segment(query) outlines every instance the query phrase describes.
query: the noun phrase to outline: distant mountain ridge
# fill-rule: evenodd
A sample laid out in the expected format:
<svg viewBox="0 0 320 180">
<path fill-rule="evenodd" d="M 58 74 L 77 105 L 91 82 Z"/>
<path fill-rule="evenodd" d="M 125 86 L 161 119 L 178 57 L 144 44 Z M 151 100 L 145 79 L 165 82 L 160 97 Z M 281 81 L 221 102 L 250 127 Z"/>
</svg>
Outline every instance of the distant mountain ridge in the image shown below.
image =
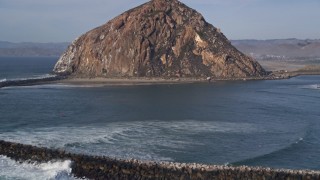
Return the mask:
<svg viewBox="0 0 320 180">
<path fill-rule="evenodd" d="M 258 40 L 253 39 L 239 40 L 231 40 L 231 43 L 238 49 L 244 53 L 253 57 L 258 60 L 268 60 L 272 59 L 276 60 L 287 59 L 315 58 L 317 59 L 320 58 L 320 39 L 298 39 L 293 38 L 289 39 L 280 39 Z M 44 43 L 25 42 L 16 43 L 5 41 L 0 41 L 0 56 L 26 56 L 30 57 L 35 56 L 51 56 L 58 57 L 65 51 L 67 47 L 71 42 Z"/>
<path fill-rule="evenodd" d="M 231 43 L 237 48 L 244 53 L 253 57 L 258 60 L 273 60 L 271 59 L 277 60 L 286 59 L 284 60 L 293 59 L 297 59 L 320 58 L 320 39 L 306 39 L 304 40 L 292 38 L 290 39 L 282 39 L 260 40 L 232 40 Z"/>
<path fill-rule="evenodd" d="M 28 42 L 16 43 L 4 41 L 0 41 L 0 56 L 9 56 L 9 57 L 13 56 L 13 57 L 17 56 L 17 57 L 21 56 L 21 57 L 25 56 L 29 57 L 46 56 L 50 56 L 57 57 L 61 55 L 65 50 L 70 43 L 69 42 L 49 43 L 38 43 Z"/>
</svg>

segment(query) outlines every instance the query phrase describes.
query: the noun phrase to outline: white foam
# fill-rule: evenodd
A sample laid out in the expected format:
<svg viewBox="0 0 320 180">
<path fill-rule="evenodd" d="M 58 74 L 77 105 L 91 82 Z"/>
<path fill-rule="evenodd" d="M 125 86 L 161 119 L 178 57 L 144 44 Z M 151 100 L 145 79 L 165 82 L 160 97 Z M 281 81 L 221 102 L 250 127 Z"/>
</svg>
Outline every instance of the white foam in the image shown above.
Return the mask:
<svg viewBox="0 0 320 180">
<path fill-rule="evenodd" d="M 0 79 L 0 84 L 2 82 L 6 82 L 8 80 L 6 79 Z"/>
<path fill-rule="evenodd" d="M 10 80 L 30 80 L 39 79 L 43 79 L 57 77 L 57 75 L 51 74 L 45 74 L 41 75 L 35 75 L 31 77 L 24 78 L 12 79 Z"/>
<path fill-rule="evenodd" d="M 320 90 L 320 84 L 314 84 L 310 85 L 306 85 L 302 86 L 302 88 L 307 89 L 315 89 Z"/>
<path fill-rule="evenodd" d="M 304 140 L 304 138 L 300 137 L 295 143 L 297 144 Z"/>
<path fill-rule="evenodd" d="M 57 77 L 57 75 L 51 74 L 43 74 L 41 75 L 34 75 L 30 77 L 16 78 L 4 79 L 2 80 L 9 81 L 7 80 L 14 81 L 18 81 L 31 80 L 40 79 L 38 80 L 43 79 Z M 0 81 L 1 83 L 1 79 Z"/>
<path fill-rule="evenodd" d="M 174 121 L 170 122 L 164 121 L 150 120 L 148 121 L 124 122 L 115 122 L 104 125 L 92 127 L 93 126 L 79 127 L 59 127 L 32 129 L 23 129 L 12 132 L 7 132 L 0 134 L 0 139 L 39 146 L 43 146 L 53 148 L 63 148 L 73 152 L 108 156 L 122 158 L 135 158 L 144 160 L 167 161 L 173 161 L 172 157 L 167 157 L 157 153 L 161 148 L 167 151 L 176 152 L 196 146 L 205 146 L 206 144 L 201 139 L 192 141 L 192 137 L 196 134 L 203 133 L 232 133 L 236 132 L 243 133 L 249 133 L 255 130 L 251 124 L 241 123 L 230 123 L 207 121 L 186 120 L 182 121 Z"/>
<path fill-rule="evenodd" d="M 44 163 L 20 163 L 13 160 L 5 156 L 0 156 L 0 179 L 12 179 L 43 180 L 47 179 L 54 180 L 71 180 L 76 179 L 76 178 L 72 176 L 71 171 L 72 171 L 71 166 L 71 162 L 70 160 L 50 162 Z"/>
</svg>

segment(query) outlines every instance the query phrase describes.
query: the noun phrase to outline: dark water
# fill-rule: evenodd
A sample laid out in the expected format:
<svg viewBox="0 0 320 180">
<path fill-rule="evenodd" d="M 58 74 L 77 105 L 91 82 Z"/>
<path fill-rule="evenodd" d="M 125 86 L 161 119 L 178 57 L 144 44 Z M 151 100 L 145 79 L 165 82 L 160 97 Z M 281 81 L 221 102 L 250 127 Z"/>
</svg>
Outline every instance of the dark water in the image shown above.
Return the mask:
<svg viewBox="0 0 320 180">
<path fill-rule="evenodd" d="M 316 89 L 320 81 L 320 76 L 302 76 L 286 80 L 266 81 L 217 82 L 210 84 L 151 85 L 129 86 L 79 86 L 58 84 L 24 87 L 13 87 L 0 89 L 0 139 L 54 148 L 63 148 L 69 151 L 89 154 L 104 155 L 122 158 L 134 158 L 161 161 L 196 162 L 212 164 L 226 164 L 264 166 L 279 168 L 308 169 L 320 169 L 320 89 Z M 37 60 L 21 59 L 9 63 L 31 62 L 24 69 L 23 73 L 32 74 L 36 72 L 47 73 L 52 69 L 52 59 L 42 59 L 41 63 Z M 19 172 L 26 172 L 19 167 L 12 168 L 15 164 L 3 156 L 0 160 L 0 167 Z M 5 68 L 3 64 L 7 64 L 10 59 L 6 60 L 0 59 L 1 76 L 7 78 L 11 72 L 10 68 Z M 0 170 L 0 176 L 7 177 L 11 176 Z M 39 174 L 43 173 L 40 167 Z M 47 171 L 43 176 L 48 176 Z"/>
<path fill-rule="evenodd" d="M 59 57 L 0 57 L 0 81 L 3 79 L 13 79 L 26 78 L 30 78 L 39 76 L 47 74 L 52 72 L 53 67 L 56 62 L 58 58 Z"/>
</svg>

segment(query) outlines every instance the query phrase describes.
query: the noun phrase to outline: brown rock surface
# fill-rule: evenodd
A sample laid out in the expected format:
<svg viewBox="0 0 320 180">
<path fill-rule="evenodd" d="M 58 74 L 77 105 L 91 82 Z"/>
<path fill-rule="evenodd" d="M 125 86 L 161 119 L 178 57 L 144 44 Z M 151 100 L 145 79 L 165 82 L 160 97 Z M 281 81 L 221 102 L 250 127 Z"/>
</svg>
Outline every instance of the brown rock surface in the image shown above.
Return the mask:
<svg viewBox="0 0 320 180">
<path fill-rule="evenodd" d="M 216 28 L 205 21 L 202 15 L 177 0 L 153 0 L 124 13 L 103 25 L 92 30 L 86 33 L 74 41 L 60 58 L 53 71 L 58 74 L 71 75 L 74 77 L 203 77 L 224 78 L 257 77 L 264 76 L 266 71 L 255 61 L 234 48 L 225 36 Z"/>
</svg>

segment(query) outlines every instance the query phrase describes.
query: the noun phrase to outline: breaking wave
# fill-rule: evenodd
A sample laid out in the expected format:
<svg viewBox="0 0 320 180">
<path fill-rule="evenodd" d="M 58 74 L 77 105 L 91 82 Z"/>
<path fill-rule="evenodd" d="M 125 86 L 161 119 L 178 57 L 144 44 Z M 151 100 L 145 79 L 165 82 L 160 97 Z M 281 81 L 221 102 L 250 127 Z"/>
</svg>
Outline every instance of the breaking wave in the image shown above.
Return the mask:
<svg viewBox="0 0 320 180">
<path fill-rule="evenodd" d="M 311 84 L 313 85 L 308 85 L 302 86 L 302 88 L 307 89 L 315 89 L 320 90 L 320 84 Z"/>
<path fill-rule="evenodd" d="M 241 123 L 234 123 L 212 122 L 208 121 L 202 122 L 191 120 L 177 121 L 173 123 L 162 121 L 151 121 L 123 122 L 111 123 L 107 125 L 99 127 L 56 127 L 33 129 L 24 129 L 11 132 L 0 133 L 0 138 L 7 141 L 22 143 L 51 148 L 62 148 L 72 152 L 94 155 L 101 155 L 120 158 L 134 158 L 143 160 L 166 161 L 175 161 L 170 157 L 157 153 L 161 149 L 172 152 L 176 152 L 196 146 L 205 146 L 204 142 L 200 141 L 190 141 L 190 138 L 197 134 L 205 132 L 210 133 L 233 133 L 237 132 L 242 133 L 249 133 L 256 130 L 251 124 Z"/>
<path fill-rule="evenodd" d="M 304 138 L 302 137 L 300 137 L 300 138 L 284 147 L 262 155 L 247 159 L 246 159 L 236 162 L 230 164 L 235 165 L 246 165 L 257 162 L 260 162 L 260 160 L 268 159 L 272 159 L 273 156 L 280 155 L 284 155 L 291 151 L 296 149 L 296 147 L 300 145 L 300 144 L 304 142 Z"/>
<path fill-rule="evenodd" d="M 19 179 L 46 180 L 44 179 L 51 180 L 72 180 L 76 179 L 71 173 L 72 169 L 71 168 L 71 163 L 73 163 L 69 160 L 61 161 L 52 161 L 44 163 L 29 163 L 25 162 L 21 163 L 13 160 L 5 156 L 0 155 L 0 179 Z"/>
<path fill-rule="evenodd" d="M 31 77 L 21 78 L 8 79 L 7 81 L 17 81 L 28 80 L 41 79 L 52 78 L 57 77 L 57 75 L 51 74 L 44 74 L 42 75 L 35 75 Z"/>
</svg>

